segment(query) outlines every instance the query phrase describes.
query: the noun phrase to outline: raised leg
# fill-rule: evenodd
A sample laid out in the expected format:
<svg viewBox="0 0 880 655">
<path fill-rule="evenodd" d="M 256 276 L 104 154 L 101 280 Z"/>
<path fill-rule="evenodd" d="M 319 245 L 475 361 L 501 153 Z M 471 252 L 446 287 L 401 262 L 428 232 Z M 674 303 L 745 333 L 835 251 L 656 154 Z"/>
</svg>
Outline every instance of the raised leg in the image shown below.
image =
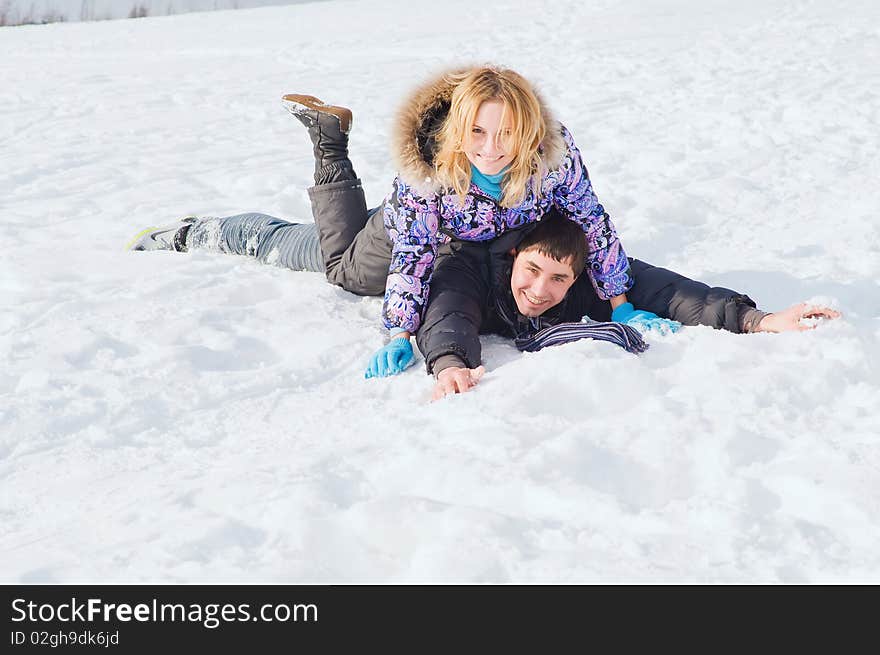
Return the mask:
<svg viewBox="0 0 880 655">
<path fill-rule="evenodd" d="M 356 176 L 348 155 L 348 137 L 352 124 L 352 113 L 348 108 L 327 104 L 313 96 L 302 94 L 287 94 L 282 99 L 287 110 L 307 128 L 312 143 L 315 160 L 315 184 L 319 185 L 346 180 L 355 180 Z"/>
<path fill-rule="evenodd" d="M 315 160 L 315 186 L 308 190 L 326 274 L 329 281 L 357 294 L 364 295 L 383 295 L 387 277 L 391 254 L 391 244 L 386 235 L 380 210 L 368 212 L 363 188 L 355 173 L 348 154 L 348 138 L 352 122 L 352 112 L 344 107 L 327 104 L 313 96 L 302 94 L 287 94 L 283 99 L 287 110 L 306 127 L 313 145 Z"/>
</svg>

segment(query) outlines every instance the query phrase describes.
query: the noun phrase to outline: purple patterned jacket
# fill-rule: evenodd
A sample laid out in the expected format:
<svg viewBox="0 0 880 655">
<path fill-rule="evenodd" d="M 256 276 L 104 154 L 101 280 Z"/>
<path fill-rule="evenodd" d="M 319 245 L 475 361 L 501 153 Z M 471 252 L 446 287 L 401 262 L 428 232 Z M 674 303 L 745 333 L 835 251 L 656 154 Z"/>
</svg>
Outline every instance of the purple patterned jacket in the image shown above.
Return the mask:
<svg viewBox="0 0 880 655">
<path fill-rule="evenodd" d="M 564 146 L 561 164 L 543 176 L 538 197 L 530 190 L 520 205 L 506 209 L 472 183 L 462 207 L 455 192 L 419 193 L 399 176 L 395 178 L 393 190 L 383 205 L 384 222 L 393 247 L 383 306 L 384 325 L 389 328 L 399 327 L 414 334 L 418 329 L 429 297 L 432 272 L 439 245 L 450 240 L 485 241 L 493 239 L 508 231 L 539 220 L 554 207 L 563 215 L 581 226 L 588 240 L 587 272 L 599 296 L 605 300 L 624 293 L 632 287 L 633 281 L 626 254 L 618 238 L 613 224 L 594 193 L 579 151 L 568 131 L 560 125 Z"/>
</svg>

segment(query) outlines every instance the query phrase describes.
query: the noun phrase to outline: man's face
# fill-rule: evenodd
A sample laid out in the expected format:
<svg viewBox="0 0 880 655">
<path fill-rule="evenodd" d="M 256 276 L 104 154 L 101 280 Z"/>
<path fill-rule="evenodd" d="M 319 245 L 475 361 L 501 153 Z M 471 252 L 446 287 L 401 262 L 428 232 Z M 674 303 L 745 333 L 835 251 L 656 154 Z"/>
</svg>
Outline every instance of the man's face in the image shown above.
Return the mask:
<svg viewBox="0 0 880 655">
<path fill-rule="evenodd" d="M 511 289 L 519 312 L 526 317 L 537 317 L 561 302 L 576 279 L 569 259 L 560 262 L 533 249 L 520 252 L 515 256 L 511 278 Z"/>
</svg>

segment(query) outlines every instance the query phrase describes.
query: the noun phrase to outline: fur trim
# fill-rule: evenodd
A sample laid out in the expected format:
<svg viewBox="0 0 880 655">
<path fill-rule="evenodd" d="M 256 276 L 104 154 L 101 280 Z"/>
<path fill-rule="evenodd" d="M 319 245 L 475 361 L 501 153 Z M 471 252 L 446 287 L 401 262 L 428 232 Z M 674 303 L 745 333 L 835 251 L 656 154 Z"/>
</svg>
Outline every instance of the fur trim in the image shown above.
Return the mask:
<svg viewBox="0 0 880 655">
<path fill-rule="evenodd" d="M 413 91 L 399 109 L 392 129 L 391 141 L 393 159 L 402 180 L 422 195 L 440 192 L 440 186 L 434 177 L 434 170 L 432 165 L 436 131 L 448 112 L 454 87 L 449 80 L 450 75 L 469 70 L 472 66 L 446 70 L 436 75 Z M 536 93 L 547 127 L 547 135 L 542 145 L 542 158 L 550 171 L 560 167 L 566 151 L 566 145 L 561 132 L 561 126 L 555 119 L 540 94 Z"/>
</svg>

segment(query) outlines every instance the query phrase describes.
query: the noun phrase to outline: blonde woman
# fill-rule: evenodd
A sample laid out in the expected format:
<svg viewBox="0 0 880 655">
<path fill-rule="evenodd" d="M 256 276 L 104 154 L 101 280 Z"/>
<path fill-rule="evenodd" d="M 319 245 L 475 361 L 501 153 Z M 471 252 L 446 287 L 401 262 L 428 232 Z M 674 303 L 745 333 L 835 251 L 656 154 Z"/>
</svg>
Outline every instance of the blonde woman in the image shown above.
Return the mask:
<svg viewBox="0 0 880 655">
<path fill-rule="evenodd" d="M 394 143 L 399 173 L 383 209 L 384 222 L 392 243 L 392 257 L 385 290 L 383 316 L 385 325 L 392 333 L 392 341 L 376 356 L 381 360 L 391 349 L 404 362 L 410 353 L 409 338 L 419 330 L 430 293 L 438 247 L 453 240 L 488 242 L 542 219 L 553 210 L 580 226 L 587 238 L 586 272 L 599 299 L 608 300 L 616 321 L 625 322 L 633 318 L 633 308 L 625 296 L 634 283 L 628 260 L 611 220 L 594 193 L 582 157 L 569 132 L 557 122 L 526 79 L 512 70 L 493 67 L 480 67 L 443 74 L 416 91 L 400 113 Z M 525 309 L 540 313 L 548 299 L 524 294 L 516 299 Z M 641 313 L 642 323 L 676 329 L 671 322 Z M 398 372 L 402 366 L 390 366 L 390 373 Z"/>
</svg>

